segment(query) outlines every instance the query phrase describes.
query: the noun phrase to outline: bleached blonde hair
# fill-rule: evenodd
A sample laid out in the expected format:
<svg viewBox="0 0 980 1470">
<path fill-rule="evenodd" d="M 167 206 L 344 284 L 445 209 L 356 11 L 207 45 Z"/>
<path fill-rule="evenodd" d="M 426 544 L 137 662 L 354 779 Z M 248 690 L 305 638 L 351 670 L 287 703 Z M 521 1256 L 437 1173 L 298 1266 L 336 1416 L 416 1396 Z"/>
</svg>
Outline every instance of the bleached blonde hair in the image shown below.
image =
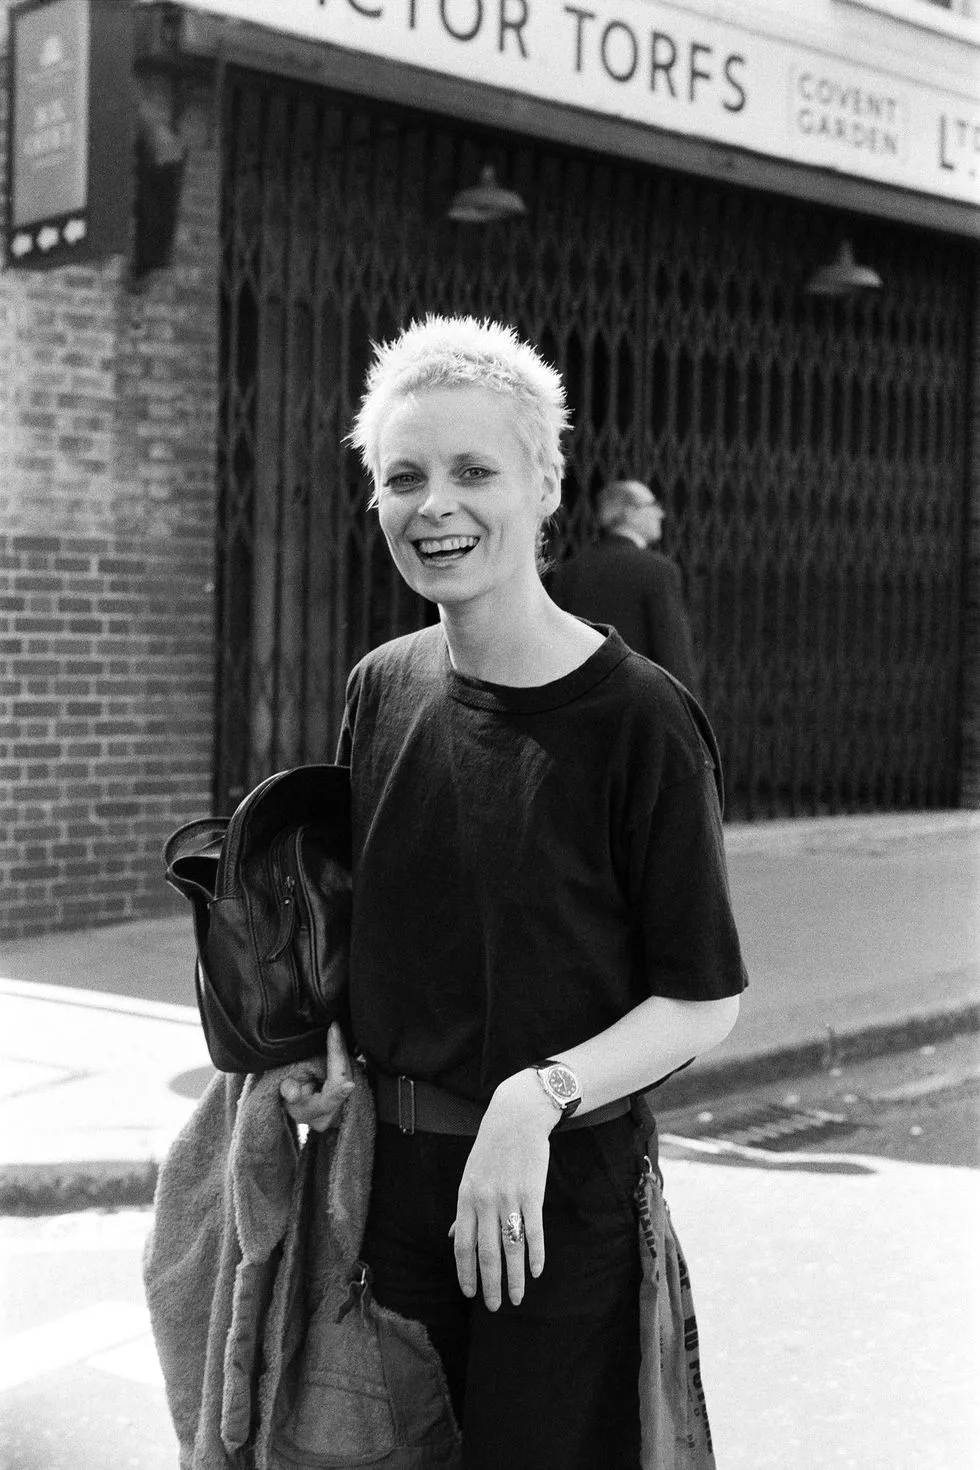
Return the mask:
<svg viewBox="0 0 980 1470">
<path fill-rule="evenodd" d="M 349 437 L 376 486 L 371 504 L 376 504 L 379 486 L 379 442 L 382 423 L 395 401 L 411 393 L 431 388 L 480 386 L 512 399 L 516 410 L 516 432 L 536 465 L 560 487 L 564 462 L 560 438 L 570 424 L 562 376 L 509 326 L 468 316 L 447 317 L 431 314 L 413 323 L 387 344 L 374 344 L 375 358 L 367 375 L 366 388 Z"/>
</svg>

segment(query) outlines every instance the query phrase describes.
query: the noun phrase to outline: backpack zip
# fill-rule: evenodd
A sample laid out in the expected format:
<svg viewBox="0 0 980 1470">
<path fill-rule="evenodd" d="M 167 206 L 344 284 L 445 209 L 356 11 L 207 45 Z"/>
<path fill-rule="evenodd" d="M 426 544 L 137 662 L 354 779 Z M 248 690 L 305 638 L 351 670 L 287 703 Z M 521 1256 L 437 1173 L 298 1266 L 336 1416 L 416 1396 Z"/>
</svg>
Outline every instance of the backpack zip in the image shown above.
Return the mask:
<svg viewBox="0 0 980 1470">
<path fill-rule="evenodd" d="M 300 829 L 289 832 L 284 841 L 280 841 L 274 845 L 271 852 L 274 888 L 282 914 L 278 937 L 274 947 L 267 957 L 270 962 L 279 958 L 293 940 L 297 924 L 297 882 L 291 871 L 281 861 L 284 851 L 292 847 L 298 848 Z"/>
<path fill-rule="evenodd" d="M 215 897 L 220 898 L 234 897 L 235 889 L 229 883 L 230 875 L 237 870 L 239 850 L 242 844 L 248 819 L 256 801 L 272 785 L 283 778 L 289 772 L 279 772 L 265 779 L 246 796 L 236 809 L 229 822 L 219 858 L 215 886 Z"/>
</svg>

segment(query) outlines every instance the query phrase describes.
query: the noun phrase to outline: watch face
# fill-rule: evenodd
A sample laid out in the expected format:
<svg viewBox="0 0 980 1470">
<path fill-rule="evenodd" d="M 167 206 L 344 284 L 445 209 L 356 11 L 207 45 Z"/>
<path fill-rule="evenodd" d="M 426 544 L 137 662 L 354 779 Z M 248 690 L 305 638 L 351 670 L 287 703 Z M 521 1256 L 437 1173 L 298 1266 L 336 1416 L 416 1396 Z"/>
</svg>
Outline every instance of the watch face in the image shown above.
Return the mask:
<svg viewBox="0 0 980 1470">
<path fill-rule="evenodd" d="M 552 1067 L 547 1074 L 547 1079 L 551 1088 L 558 1097 L 568 1100 L 572 1098 L 577 1094 L 578 1086 L 575 1076 L 567 1067 Z"/>
</svg>

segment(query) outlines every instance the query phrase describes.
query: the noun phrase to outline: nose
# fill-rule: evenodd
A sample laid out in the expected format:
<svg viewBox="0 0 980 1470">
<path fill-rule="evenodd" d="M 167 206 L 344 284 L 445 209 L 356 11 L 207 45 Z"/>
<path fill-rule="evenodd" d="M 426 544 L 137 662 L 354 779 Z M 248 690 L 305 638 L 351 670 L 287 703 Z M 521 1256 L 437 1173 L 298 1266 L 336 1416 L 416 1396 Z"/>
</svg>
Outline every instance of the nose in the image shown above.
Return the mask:
<svg viewBox="0 0 980 1470">
<path fill-rule="evenodd" d="M 427 480 L 425 492 L 418 507 L 418 514 L 434 520 L 450 515 L 458 508 L 458 498 L 455 486 L 450 476 L 435 473 Z"/>
</svg>

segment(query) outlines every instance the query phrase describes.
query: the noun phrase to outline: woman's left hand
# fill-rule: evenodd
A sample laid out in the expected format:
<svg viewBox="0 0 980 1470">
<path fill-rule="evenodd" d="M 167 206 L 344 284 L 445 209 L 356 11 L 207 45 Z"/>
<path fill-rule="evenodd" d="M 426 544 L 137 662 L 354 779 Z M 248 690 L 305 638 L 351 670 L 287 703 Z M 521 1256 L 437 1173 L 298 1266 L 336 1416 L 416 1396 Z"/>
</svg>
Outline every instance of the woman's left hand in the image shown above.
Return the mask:
<svg viewBox="0 0 980 1470">
<path fill-rule="evenodd" d="M 353 1092 L 352 1063 L 340 1026 L 334 1021 L 328 1030 L 326 1049 L 326 1077 L 319 1088 L 315 1075 L 286 1077 L 280 1085 L 280 1095 L 284 1105 L 294 1122 L 322 1132 L 338 1123 L 340 1113 L 347 1098 Z"/>
<path fill-rule="evenodd" d="M 559 1117 L 531 1069 L 510 1076 L 497 1089 L 486 1111 L 463 1174 L 458 1194 L 457 1215 L 452 1231 L 458 1278 L 464 1295 L 473 1298 L 480 1283 L 488 1310 L 498 1310 L 502 1297 L 502 1278 L 506 1271 L 509 1300 L 515 1305 L 522 1301 L 525 1288 L 525 1254 L 532 1278 L 540 1276 L 546 1260 L 542 1212 L 550 1150 L 549 1135 Z M 508 1241 L 502 1231 L 509 1217 L 516 1214 L 523 1220 L 525 1239 Z"/>
</svg>

